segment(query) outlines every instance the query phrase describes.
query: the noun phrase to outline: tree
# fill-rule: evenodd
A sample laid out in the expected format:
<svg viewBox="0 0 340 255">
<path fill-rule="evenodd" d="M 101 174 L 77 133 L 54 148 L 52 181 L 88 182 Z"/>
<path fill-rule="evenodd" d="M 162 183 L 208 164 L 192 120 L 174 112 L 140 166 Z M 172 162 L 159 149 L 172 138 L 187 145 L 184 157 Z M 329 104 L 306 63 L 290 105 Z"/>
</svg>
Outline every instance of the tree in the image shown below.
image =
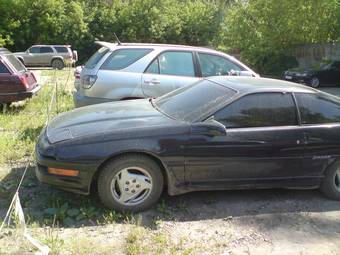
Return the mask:
<svg viewBox="0 0 340 255">
<path fill-rule="evenodd" d="M 238 50 L 245 61 L 258 68 L 261 73 L 271 73 L 283 68 L 285 68 L 290 55 L 290 51 L 295 45 L 309 43 L 331 42 L 339 39 L 340 27 L 339 12 L 339 0 L 287 0 L 283 1 L 279 0 L 252 0 L 248 1 L 240 1 L 228 12 L 222 27 L 222 38 L 219 45 L 225 50 Z"/>
</svg>

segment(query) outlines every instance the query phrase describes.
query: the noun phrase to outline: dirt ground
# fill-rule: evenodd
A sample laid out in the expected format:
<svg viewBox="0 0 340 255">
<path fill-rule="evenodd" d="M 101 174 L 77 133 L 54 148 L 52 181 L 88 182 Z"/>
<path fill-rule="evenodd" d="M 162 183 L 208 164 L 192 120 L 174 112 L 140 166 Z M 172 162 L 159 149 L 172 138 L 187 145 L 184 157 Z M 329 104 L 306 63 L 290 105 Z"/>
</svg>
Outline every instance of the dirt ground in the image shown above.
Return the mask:
<svg viewBox="0 0 340 255">
<path fill-rule="evenodd" d="M 163 194 L 160 202 L 150 210 L 133 216 L 126 220 L 107 220 L 103 222 L 96 221 L 106 214 L 102 211 L 87 221 L 73 221 L 52 228 L 50 223 L 44 223 L 44 217 L 41 213 L 49 202 L 45 199 L 61 200 L 73 206 L 77 207 L 77 201 L 86 198 L 95 207 L 101 209 L 102 207 L 96 195 L 85 197 L 57 190 L 49 186 L 39 184 L 34 177 L 33 168 L 30 169 L 21 192 L 21 200 L 28 219 L 34 219 L 29 222 L 29 229 L 35 237 L 54 248 L 54 254 L 193 254 L 317 254 L 340 254 L 340 203 L 323 197 L 317 190 L 310 191 L 282 190 L 260 190 L 199 192 L 173 197 Z M 28 245 L 14 229 L 7 230 L 0 238 L 0 254 L 21 254 L 32 251 L 32 247 Z M 12 169 L 16 176 L 2 170 L 2 178 L 0 182 L 0 186 L 7 187 L 11 180 L 22 173 L 24 167 L 17 167 Z M 0 196 L 0 218 L 3 219 L 12 194 L 9 192 Z M 157 250 L 149 249 L 157 246 Z"/>
</svg>

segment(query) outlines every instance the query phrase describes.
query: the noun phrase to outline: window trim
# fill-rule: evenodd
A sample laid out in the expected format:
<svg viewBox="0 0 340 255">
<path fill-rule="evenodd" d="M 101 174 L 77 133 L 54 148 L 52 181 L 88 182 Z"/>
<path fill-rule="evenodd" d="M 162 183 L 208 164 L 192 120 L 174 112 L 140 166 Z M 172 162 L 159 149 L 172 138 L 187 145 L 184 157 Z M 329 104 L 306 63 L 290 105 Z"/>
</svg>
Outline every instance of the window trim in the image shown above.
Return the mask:
<svg viewBox="0 0 340 255">
<path fill-rule="evenodd" d="M 202 70 L 201 65 L 199 61 L 199 56 L 200 52 L 202 54 L 210 55 L 218 57 L 220 57 L 229 61 L 240 68 L 242 72 L 243 71 L 248 71 L 248 70 L 231 60 L 230 58 L 226 57 L 225 56 L 220 54 L 201 51 L 195 51 L 195 52 L 197 56 L 197 62 L 200 72 L 201 77 L 206 78 L 210 76 L 204 77 L 202 74 Z"/>
<path fill-rule="evenodd" d="M 250 95 L 259 94 L 275 93 L 282 94 L 290 94 L 291 97 L 295 107 L 296 119 L 296 123 L 295 125 L 291 125 L 271 126 L 251 127 L 224 127 L 228 130 L 229 129 L 233 129 L 237 130 L 242 129 L 254 129 L 265 128 L 294 127 L 299 127 L 301 126 L 298 113 L 298 108 L 294 98 L 293 92 L 281 91 L 256 91 L 258 92 L 253 92 L 242 94 L 238 94 L 240 95 L 233 100 L 229 102 L 228 102 L 220 107 L 212 114 L 202 120 L 203 122 L 212 117 L 219 111 L 235 102 L 238 100 L 242 99 L 242 98 Z"/>
<path fill-rule="evenodd" d="M 152 59 L 143 72 L 143 74 L 156 75 L 163 75 L 179 77 L 187 77 L 191 78 L 200 77 L 198 71 L 197 60 L 194 55 L 195 52 L 190 50 L 178 50 L 172 49 L 170 50 L 165 50 L 160 52 L 157 56 Z M 177 75 L 171 74 L 160 74 L 160 69 L 158 57 L 163 54 L 169 52 L 184 52 L 191 53 L 192 57 L 193 64 L 194 68 L 194 76 Z M 159 73 L 148 73 L 146 72 L 149 67 L 157 58 L 158 63 L 158 67 Z"/>
<path fill-rule="evenodd" d="M 112 51 L 109 48 L 109 51 L 102 57 L 104 58 L 107 53 L 110 53 L 103 61 L 98 70 L 113 71 L 117 71 L 124 70 L 124 69 L 129 67 L 134 64 L 141 59 L 151 53 L 151 52 L 155 50 L 152 48 L 134 48 L 129 47 L 125 48 L 119 48 Z M 149 52 L 142 56 L 136 59 L 134 62 L 123 68 L 114 70 L 110 69 L 102 68 L 105 63 L 111 55 L 120 51 L 125 50 L 137 50 L 135 49 L 142 50 L 150 50 Z M 97 64 L 98 66 L 98 63 L 102 60 L 99 60 Z"/>
</svg>

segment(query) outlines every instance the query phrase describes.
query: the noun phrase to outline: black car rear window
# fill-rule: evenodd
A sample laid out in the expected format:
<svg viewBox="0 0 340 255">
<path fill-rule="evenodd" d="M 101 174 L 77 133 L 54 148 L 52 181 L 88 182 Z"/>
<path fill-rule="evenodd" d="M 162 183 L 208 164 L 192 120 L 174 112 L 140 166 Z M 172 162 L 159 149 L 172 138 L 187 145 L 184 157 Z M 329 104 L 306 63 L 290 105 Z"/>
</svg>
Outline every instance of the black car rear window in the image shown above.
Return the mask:
<svg viewBox="0 0 340 255">
<path fill-rule="evenodd" d="M 232 97 L 236 92 L 224 86 L 212 82 L 207 80 L 204 80 L 192 85 L 181 88 L 167 94 L 155 100 L 155 105 L 160 111 L 173 118 L 191 122 L 198 120 L 201 116 L 205 114 L 224 101 Z"/>
<path fill-rule="evenodd" d="M 10 64 L 14 67 L 16 71 L 21 72 L 25 71 L 26 70 L 24 65 L 12 54 L 7 54 L 9 55 L 5 55 L 5 57 Z"/>
<path fill-rule="evenodd" d="M 96 53 L 94 53 L 86 63 L 85 66 L 85 68 L 91 69 L 95 67 L 98 63 L 106 54 L 109 50 L 109 49 L 105 47 L 101 47 Z"/>
<path fill-rule="evenodd" d="M 105 61 L 101 67 L 101 69 L 108 70 L 119 70 L 127 67 L 141 58 L 153 50 L 151 49 L 121 49 L 114 51 Z"/>
<path fill-rule="evenodd" d="M 68 53 L 68 48 L 66 47 L 56 46 L 54 47 L 57 52 L 60 53 Z"/>
</svg>

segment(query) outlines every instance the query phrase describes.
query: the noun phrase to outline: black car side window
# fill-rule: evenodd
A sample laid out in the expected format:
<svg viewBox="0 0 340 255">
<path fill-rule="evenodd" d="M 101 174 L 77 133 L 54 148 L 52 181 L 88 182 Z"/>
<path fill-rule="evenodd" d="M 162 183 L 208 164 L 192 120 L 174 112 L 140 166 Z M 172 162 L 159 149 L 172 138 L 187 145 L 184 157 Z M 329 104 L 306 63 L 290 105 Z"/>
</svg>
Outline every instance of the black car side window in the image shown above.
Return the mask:
<svg viewBox="0 0 340 255">
<path fill-rule="evenodd" d="M 262 127 L 277 126 L 286 126 L 297 125 L 296 107 L 292 95 L 289 93 L 258 93 L 245 96 L 232 103 L 216 113 L 215 112 L 214 118 L 223 124 L 228 128 Z"/>
<path fill-rule="evenodd" d="M 328 95 L 321 93 L 295 93 L 295 97 L 296 97 L 301 117 L 302 124 L 318 124 L 329 123 L 340 122 L 340 100 L 334 96 Z"/>
<path fill-rule="evenodd" d="M 4 64 L 0 62 L 0 74 L 8 74 L 9 72 L 5 65 Z"/>
</svg>

